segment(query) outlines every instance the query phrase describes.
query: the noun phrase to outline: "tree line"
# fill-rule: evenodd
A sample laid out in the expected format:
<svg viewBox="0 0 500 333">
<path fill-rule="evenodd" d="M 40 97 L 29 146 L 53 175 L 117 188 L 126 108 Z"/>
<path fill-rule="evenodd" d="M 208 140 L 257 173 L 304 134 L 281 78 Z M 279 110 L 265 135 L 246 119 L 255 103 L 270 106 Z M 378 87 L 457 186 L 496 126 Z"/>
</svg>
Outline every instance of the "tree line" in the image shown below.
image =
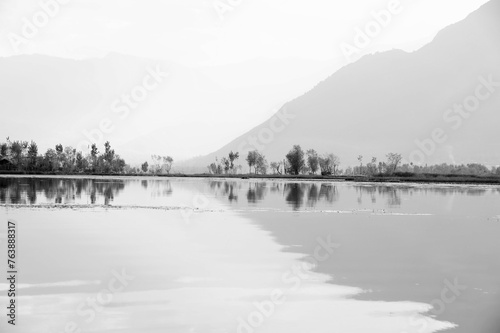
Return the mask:
<svg viewBox="0 0 500 333">
<path fill-rule="evenodd" d="M 169 175 L 174 161 L 172 157 L 169 156 L 151 155 L 151 159 L 152 161 L 150 165 L 147 161 L 142 164 L 140 169 L 133 169 L 134 173 L 138 173 L 161 174 L 165 173 Z"/>
<path fill-rule="evenodd" d="M 303 151 L 300 145 L 295 145 L 282 160 L 269 163 L 264 155 L 257 150 L 249 151 L 245 159 L 250 174 L 264 175 L 269 173 L 279 175 L 284 175 L 317 174 L 318 172 L 322 175 L 341 175 L 343 171 L 339 169 L 340 163 L 340 158 L 336 155 L 332 153 L 328 153 L 321 155 L 313 149 Z M 236 163 L 240 156 L 239 152 L 235 152 L 231 151 L 228 156 L 220 159 L 216 157 L 216 161 L 207 166 L 209 174 L 219 175 L 226 174 L 234 174 L 241 173 L 243 166 Z"/>
<path fill-rule="evenodd" d="M 104 143 L 104 150 L 100 153 L 98 148 L 94 143 L 89 147 L 89 151 L 86 153 L 79 151 L 70 146 L 63 147 L 63 144 L 57 144 L 54 148 L 50 148 L 43 154 L 39 154 L 38 144 L 34 141 L 22 141 L 16 140 L 12 142 L 8 137 L 5 143 L 0 143 L 0 169 L 13 171 L 32 172 L 51 172 L 74 173 L 100 173 L 104 174 L 115 173 L 123 173 L 127 164 L 111 147 L 109 142 Z"/>
<path fill-rule="evenodd" d="M 426 174 L 459 175 L 500 176 L 500 167 L 493 167 L 489 168 L 481 164 L 476 163 L 456 165 L 446 163 L 435 165 L 416 165 L 412 163 L 402 164 L 403 159 L 400 153 L 388 153 L 385 160 L 380 161 L 374 156 L 366 164 L 362 155 L 357 156 L 359 165 L 340 169 L 341 159 L 333 153 L 320 154 L 314 149 L 303 150 L 300 145 L 294 145 L 290 151 L 286 154 L 283 160 L 268 163 L 266 157 L 257 150 L 249 151 L 245 159 L 250 174 L 261 175 L 271 174 L 276 175 L 312 175 L 335 176 L 366 175 L 366 176 L 385 175 Z M 243 166 L 236 163 L 240 156 L 239 152 L 231 151 L 228 156 L 221 159 L 216 158 L 215 162 L 207 166 L 209 174 L 217 175 L 242 173 Z"/>
<path fill-rule="evenodd" d="M 382 175 L 427 174 L 494 176 L 500 176 L 500 167 L 489 167 L 476 163 L 456 165 L 452 164 L 424 165 L 402 164 L 402 155 L 397 153 L 390 153 L 386 155 L 386 159 L 380 161 L 374 156 L 366 162 L 362 154 L 357 157 L 359 165 L 342 169 L 340 157 L 332 153 L 319 154 L 315 149 L 303 150 L 300 145 L 294 145 L 282 160 L 274 161 L 269 163 L 265 155 L 257 150 L 249 151 L 246 156 L 240 156 L 239 152 L 231 152 L 207 166 L 208 173 L 215 175 L 243 174 L 243 165 L 238 163 L 241 158 L 248 167 L 248 173 L 258 175 L 312 175 L 335 176 L 365 175 L 369 176 Z M 41 173 L 50 172 L 67 173 L 128 174 L 170 174 L 175 160 L 170 156 L 152 155 L 150 162 L 146 161 L 139 167 L 130 167 L 111 147 L 110 143 L 106 142 L 101 153 L 96 144 L 92 144 L 87 152 L 78 151 L 72 147 L 58 144 L 53 148 L 49 148 L 44 154 L 39 154 L 38 144 L 33 141 L 11 141 L 8 137 L 5 143 L 0 143 L 0 170 Z"/>
<path fill-rule="evenodd" d="M 32 140 L 31 142 L 18 140 L 12 141 L 8 137 L 5 143 L 0 143 L 0 170 L 8 171 L 31 172 L 37 173 L 94 174 L 170 174 L 174 160 L 169 156 L 151 155 L 151 161 L 143 163 L 140 167 L 130 167 L 112 148 L 108 140 L 104 145 L 102 153 L 96 144 L 92 144 L 87 152 L 78 151 L 70 146 L 63 147 L 63 144 L 56 144 L 54 148 L 50 148 L 43 154 L 39 153 L 39 149 L 37 143 Z"/>
</svg>

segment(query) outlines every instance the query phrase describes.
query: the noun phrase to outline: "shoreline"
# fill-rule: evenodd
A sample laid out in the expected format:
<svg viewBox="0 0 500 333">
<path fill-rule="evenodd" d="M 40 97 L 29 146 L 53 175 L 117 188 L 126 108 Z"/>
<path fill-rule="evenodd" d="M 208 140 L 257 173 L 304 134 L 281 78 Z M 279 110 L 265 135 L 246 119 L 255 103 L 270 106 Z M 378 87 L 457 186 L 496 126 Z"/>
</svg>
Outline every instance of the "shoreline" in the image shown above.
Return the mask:
<svg viewBox="0 0 500 333">
<path fill-rule="evenodd" d="M 297 175 L 260 175 L 248 174 L 226 175 L 200 174 L 164 174 L 160 175 L 146 174 L 115 174 L 111 173 L 107 174 L 95 173 L 61 173 L 49 172 L 45 173 L 5 172 L 0 171 L 0 177 L 6 178 L 10 176 L 19 177 L 29 177 L 33 176 L 40 177 L 46 176 L 51 177 L 69 177 L 73 176 L 86 177 L 122 177 L 126 178 L 130 177 L 139 178 L 194 178 L 217 179 L 239 179 L 248 180 L 252 179 L 273 180 L 306 181 L 328 181 L 345 182 L 368 183 L 407 183 L 430 184 L 451 184 L 474 185 L 500 185 L 500 177 L 488 176 L 462 175 L 417 174 L 405 176 L 394 176 L 382 175 L 366 176 L 362 175 L 346 176 Z"/>
</svg>

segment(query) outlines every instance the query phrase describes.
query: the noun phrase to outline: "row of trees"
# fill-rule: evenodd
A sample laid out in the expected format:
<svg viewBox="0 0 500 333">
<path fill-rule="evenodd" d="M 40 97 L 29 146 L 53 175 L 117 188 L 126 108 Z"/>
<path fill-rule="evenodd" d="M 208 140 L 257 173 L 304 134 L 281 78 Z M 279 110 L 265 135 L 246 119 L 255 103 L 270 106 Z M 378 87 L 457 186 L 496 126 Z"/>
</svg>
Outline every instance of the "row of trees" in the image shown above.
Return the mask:
<svg viewBox="0 0 500 333">
<path fill-rule="evenodd" d="M 319 155 L 315 150 L 311 149 L 304 152 L 299 145 L 295 145 L 286 156 L 284 160 L 269 163 L 264 155 L 257 150 L 249 151 L 245 160 L 249 168 L 249 173 L 260 174 L 262 175 L 267 174 L 270 169 L 273 174 L 281 175 L 286 174 L 292 175 L 305 174 L 317 174 L 319 170 L 322 175 L 336 175 L 341 172 L 339 169 L 340 161 L 339 157 L 333 154 L 329 154 Z M 217 175 L 228 174 L 235 174 L 239 172 L 243 169 L 242 165 L 235 165 L 240 156 L 239 153 L 231 151 L 228 156 L 221 159 L 216 158 L 216 161 L 207 166 L 209 173 Z"/>
<path fill-rule="evenodd" d="M 134 173 L 140 173 L 142 170 L 142 173 L 159 174 L 170 174 L 172 167 L 174 161 L 172 157 L 168 156 L 152 155 L 151 158 L 152 162 L 150 165 L 147 161 L 142 164 L 140 170 L 133 169 Z"/>
<path fill-rule="evenodd" d="M 285 173 L 293 175 L 306 174 L 317 174 L 319 170 L 322 175 L 335 175 L 339 174 L 340 158 L 334 154 L 330 153 L 320 155 L 313 149 L 309 149 L 304 153 L 300 145 L 295 145 L 286 156 L 286 160 L 284 161 L 285 169 Z"/>
<path fill-rule="evenodd" d="M 372 157 L 370 162 L 365 165 L 364 166 L 363 161 L 364 157 L 360 154 L 357 159 L 360 163 L 359 167 L 349 168 L 346 171 L 347 174 L 369 175 L 382 174 L 392 174 L 399 170 L 398 169 L 402 160 L 402 155 L 395 153 L 390 153 L 386 155 L 387 161 L 378 161 L 376 157 Z"/>
<path fill-rule="evenodd" d="M 170 174 L 174 160 L 169 156 L 151 155 L 151 163 L 146 162 L 142 164 L 140 168 L 131 168 L 111 147 L 109 142 L 104 143 L 104 150 L 101 154 L 95 143 L 90 146 L 88 152 L 77 151 L 71 146 L 56 145 L 54 149 L 50 148 L 43 154 L 39 154 L 38 145 L 33 141 L 11 141 L 8 137 L 6 143 L 0 143 L 0 170 L 8 170 L 30 172 L 96 173 L 127 173 Z M 340 169 L 340 158 L 333 153 L 319 154 L 313 149 L 304 151 L 300 145 L 294 145 L 282 160 L 269 163 L 264 155 L 257 150 L 250 151 L 245 158 L 250 173 L 264 175 L 270 172 L 277 175 L 319 174 L 324 175 L 369 175 L 403 173 L 428 174 L 472 175 L 487 176 L 495 175 L 500 176 L 500 167 L 487 168 L 483 165 L 475 163 L 464 165 L 443 164 L 422 166 L 410 164 L 402 164 L 402 154 L 388 153 L 385 161 L 378 161 L 376 157 L 372 157 L 370 161 L 365 164 L 363 155 L 358 156 L 359 166 L 349 167 L 344 170 Z M 243 173 L 243 166 L 238 163 L 241 153 L 231 151 L 227 156 L 219 159 L 207 166 L 209 173 L 218 175 Z"/>
<path fill-rule="evenodd" d="M 38 144 L 33 141 L 11 141 L 8 137 L 6 143 L 0 143 L 0 168 L 8 170 L 18 171 L 41 172 L 87 173 L 122 173 L 126 166 L 125 162 L 111 147 L 110 143 L 106 142 L 104 146 L 104 150 L 101 154 L 94 143 L 86 154 L 69 146 L 64 147 L 60 144 L 56 145 L 54 149 L 50 148 L 43 154 L 39 154 Z"/>
<path fill-rule="evenodd" d="M 387 154 L 387 161 L 377 161 L 377 157 L 372 157 L 370 162 L 365 165 L 363 163 L 363 155 L 358 156 L 359 166 L 346 169 L 346 174 L 370 175 L 381 174 L 407 173 L 420 174 L 462 175 L 493 176 L 500 176 L 500 167 L 493 167 L 489 168 L 481 164 L 475 163 L 457 165 L 444 163 L 436 165 L 416 165 L 412 163 L 401 164 L 402 160 L 401 154 L 389 153 L 391 154 Z"/>
<path fill-rule="evenodd" d="M 377 157 L 372 157 L 370 161 L 365 164 L 363 155 L 358 155 L 359 166 L 348 167 L 344 170 L 340 169 L 340 159 L 337 155 L 330 153 L 320 155 L 313 148 L 305 151 L 299 145 L 295 145 L 288 153 L 282 161 L 276 161 L 268 164 L 265 156 L 260 152 L 256 150 L 248 152 L 246 162 L 249 168 L 249 173 L 260 174 L 267 174 L 270 169 L 271 174 L 280 175 L 284 174 L 293 175 L 307 174 L 314 175 L 318 174 L 325 175 L 391 175 L 397 173 L 432 174 L 461 175 L 477 175 L 481 176 L 496 175 L 500 176 L 500 167 L 493 167 L 489 169 L 485 166 L 477 163 L 457 165 L 448 164 L 430 165 L 421 166 L 412 164 L 402 164 L 403 159 L 401 154 L 395 153 L 388 153 L 384 161 L 378 161 Z M 230 151 L 228 158 L 224 157 L 219 161 L 216 157 L 216 161 L 208 166 L 209 173 L 218 175 L 227 174 L 234 174 L 242 171 L 242 165 L 235 166 L 235 162 L 239 157 L 239 153 Z"/>
<path fill-rule="evenodd" d="M 238 160 L 240 156 L 238 152 L 231 151 L 228 155 L 228 157 L 223 157 L 220 161 L 216 156 L 216 161 L 207 166 L 208 170 L 210 174 L 220 175 L 225 173 L 226 174 L 235 174 L 242 171 L 242 165 L 236 165 L 236 161 Z"/>
</svg>

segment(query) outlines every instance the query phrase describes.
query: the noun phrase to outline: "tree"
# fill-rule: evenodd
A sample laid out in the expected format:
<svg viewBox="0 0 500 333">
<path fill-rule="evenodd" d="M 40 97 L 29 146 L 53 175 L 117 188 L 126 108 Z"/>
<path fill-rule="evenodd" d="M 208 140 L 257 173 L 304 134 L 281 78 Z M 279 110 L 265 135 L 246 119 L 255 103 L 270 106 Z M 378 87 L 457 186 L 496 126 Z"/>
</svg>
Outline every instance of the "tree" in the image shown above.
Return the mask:
<svg viewBox="0 0 500 333">
<path fill-rule="evenodd" d="M 231 164 L 230 160 L 224 157 L 221 159 L 221 163 L 224 170 L 225 174 L 227 174 L 231 168 Z"/>
<path fill-rule="evenodd" d="M 6 158 L 8 155 L 8 145 L 6 143 L 2 143 L 1 145 L 0 143 L 0 156 Z"/>
<path fill-rule="evenodd" d="M 152 155 L 151 157 L 153 161 L 152 165 L 150 167 L 150 171 L 154 173 L 155 174 L 157 174 L 165 172 L 168 174 L 170 173 L 173 162 L 174 161 L 172 157 L 168 156 Z"/>
<path fill-rule="evenodd" d="M 286 158 L 290 164 L 289 171 L 290 174 L 296 175 L 300 174 L 300 173 L 305 166 L 304 155 L 304 153 L 300 146 L 301 145 L 294 145 L 292 149 L 286 156 Z"/>
<path fill-rule="evenodd" d="M 16 141 L 12 142 L 10 150 L 11 152 L 12 161 L 20 171 L 23 169 L 23 153 L 24 151 L 27 147 L 28 143 L 26 142 L 19 141 Z"/>
<path fill-rule="evenodd" d="M 233 174 L 234 174 L 235 169 L 234 168 L 234 162 L 239 159 L 239 153 L 237 152 L 235 153 L 234 154 L 232 150 L 229 154 L 230 168 Z"/>
<path fill-rule="evenodd" d="M 145 173 L 149 172 L 148 171 L 148 167 L 149 167 L 147 160 L 146 162 L 144 162 L 141 166 L 142 171 Z"/>
<path fill-rule="evenodd" d="M 92 171 L 94 171 L 95 172 L 97 167 L 98 161 L 98 155 L 99 153 L 96 144 L 92 144 L 91 147 L 89 164 L 91 165 Z"/>
<path fill-rule="evenodd" d="M 0 143 L 0 157 L 8 158 L 11 163 L 19 170 L 40 171 L 50 172 L 57 171 L 62 171 L 66 173 L 91 171 L 123 173 L 127 164 L 112 149 L 108 141 L 105 145 L 105 154 L 99 155 L 97 147 L 93 144 L 89 155 L 84 157 L 82 152 L 78 152 L 73 148 L 69 146 L 63 148 L 62 144 L 55 145 L 54 149 L 48 149 L 44 155 L 39 155 L 38 147 L 35 141 L 17 141 L 11 142 L 7 137 L 7 143 Z"/>
<path fill-rule="evenodd" d="M 372 175 L 377 173 L 377 159 L 376 157 L 372 157 L 371 162 L 367 164 L 367 172 Z"/>
<path fill-rule="evenodd" d="M 216 163 L 212 163 L 208 166 L 207 167 L 208 169 L 210 174 L 217 174 L 217 165 Z"/>
<path fill-rule="evenodd" d="M 331 158 L 333 169 L 334 176 L 335 174 L 336 176 L 339 171 L 338 168 L 339 167 L 341 163 L 340 158 L 336 155 L 332 154 L 330 156 Z"/>
<path fill-rule="evenodd" d="M 115 156 L 111 164 L 111 171 L 114 173 L 123 173 L 125 169 L 126 165 L 127 166 L 125 162 L 119 155 L 115 155 Z"/>
<path fill-rule="evenodd" d="M 152 162 L 150 166 L 150 171 L 154 174 L 158 174 L 161 170 L 160 162 L 161 160 L 161 156 L 153 155 L 151 155 Z"/>
<path fill-rule="evenodd" d="M 402 155 L 400 154 L 394 153 L 390 153 L 386 155 L 387 159 L 387 164 L 388 168 L 387 172 L 391 174 L 395 172 L 398 166 L 402 159 Z"/>
<path fill-rule="evenodd" d="M 250 169 L 250 174 L 251 172 L 251 168 L 257 164 L 257 161 L 260 154 L 259 153 L 257 150 L 252 151 L 248 152 L 248 156 L 247 156 L 246 160 L 248 164 Z M 256 170 L 255 171 L 256 173 Z"/>
<path fill-rule="evenodd" d="M 319 158 L 317 152 L 313 149 L 311 149 L 307 151 L 307 163 L 309 167 L 312 174 L 316 174 L 317 170 L 318 172 L 319 164 Z"/>
<path fill-rule="evenodd" d="M 88 164 L 86 160 L 81 152 L 78 152 L 76 155 L 76 169 L 78 172 L 82 172 L 86 170 Z"/>
<path fill-rule="evenodd" d="M 115 151 L 112 149 L 110 144 L 109 141 L 106 141 L 104 147 L 105 145 L 104 160 L 109 164 L 111 164 L 112 163 L 115 156 Z"/>
<path fill-rule="evenodd" d="M 57 153 L 54 149 L 48 149 L 45 154 L 44 159 L 44 163 L 49 171 L 58 171 L 60 166 L 59 167 L 59 162 L 58 158 Z"/>
<path fill-rule="evenodd" d="M 281 166 L 281 162 L 273 162 L 270 164 L 271 170 L 272 168 L 275 173 L 276 174 L 281 175 L 281 171 L 280 170 Z"/>
<path fill-rule="evenodd" d="M 168 173 L 166 174 L 170 174 L 170 173 L 174 159 L 172 157 L 168 156 L 162 158 L 163 162 L 162 169 L 163 169 Z"/>
<path fill-rule="evenodd" d="M 319 157 L 319 163 L 321 174 L 322 175 L 331 175 L 333 171 L 331 166 L 331 162 L 327 154 L 323 156 Z"/>
<path fill-rule="evenodd" d="M 33 141 L 32 140 L 30 144 L 28 147 L 28 166 L 30 170 L 35 170 L 37 167 L 37 163 L 38 149 L 37 144 Z"/>
<path fill-rule="evenodd" d="M 360 165 L 360 174 L 364 173 L 363 172 L 363 156 L 361 155 L 359 155 L 357 159 L 359 161 Z"/>
<path fill-rule="evenodd" d="M 384 164 L 386 163 L 380 162 L 379 161 L 378 167 L 378 171 L 381 175 L 384 172 L 385 168 Z"/>
<path fill-rule="evenodd" d="M 333 154 L 326 154 L 319 158 L 319 165 L 321 170 L 321 174 L 324 175 L 337 175 L 338 171 L 338 167 L 340 164 L 340 158 L 337 156 Z"/>
<path fill-rule="evenodd" d="M 72 149 L 74 148 L 68 146 L 64 148 L 64 154 L 62 159 L 63 163 L 63 171 L 68 172 L 73 172 L 76 167 L 76 149 Z"/>
<path fill-rule="evenodd" d="M 257 152 L 258 155 L 257 158 L 255 166 L 255 173 L 258 174 L 267 174 L 268 164 L 266 159 L 265 156 Z"/>
</svg>

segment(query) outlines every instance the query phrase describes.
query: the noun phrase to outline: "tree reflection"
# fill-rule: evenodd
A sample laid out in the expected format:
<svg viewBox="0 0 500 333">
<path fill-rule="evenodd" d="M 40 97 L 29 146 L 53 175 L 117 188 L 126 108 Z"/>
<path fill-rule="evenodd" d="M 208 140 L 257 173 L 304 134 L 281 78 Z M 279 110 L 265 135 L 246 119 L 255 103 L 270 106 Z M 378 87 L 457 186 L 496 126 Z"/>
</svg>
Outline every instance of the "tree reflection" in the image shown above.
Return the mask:
<svg viewBox="0 0 500 333">
<path fill-rule="evenodd" d="M 399 207 L 401 204 L 401 196 L 404 192 L 399 188 L 393 186 L 383 185 L 377 185 L 371 186 L 361 185 L 355 187 L 358 196 L 357 200 L 360 205 L 363 203 L 363 196 L 369 196 L 372 203 L 376 203 L 378 197 L 387 197 L 387 205 L 390 207 Z"/>
<path fill-rule="evenodd" d="M 141 183 L 141 186 L 147 189 L 149 189 L 149 193 L 150 191 L 152 197 L 167 197 L 172 195 L 173 191 L 172 186 L 170 180 L 161 179 L 159 180 L 154 179 L 156 180 L 150 180 L 144 181 L 144 179 Z"/>
<path fill-rule="evenodd" d="M 237 202 L 239 189 L 241 188 L 241 183 L 234 181 L 209 181 L 209 189 L 213 192 L 214 196 L 219 197 L 217 196 L 227 197 L 230 202 Z"/>
<path fill-rule="evenodd" d="M 286 184 L 285 187 L 286 197 L 286 201 L 294 210 L 298 210 L 301 206 L 303 202 L 305 191 L 305 184 L 300 184 L 295 183 L 291 184 Z"/>
<path fill-rule="evenodd" d="M 85 196 L 90 200 L 90 204 L 94 204 L 102 198 L 102 203 L 107 206 L 112 202 L 117 193 L 124 189 L 125 186 L 124 181 L 118 180 L 77 179 L 34 178 L 30 179 L 26 178 L 0 178 L 0 203 L 5 204 L 31 204 L 31 205 L 43 203 L 69 204 L 74 203 L 76 199 L 80 199 Z"/>
<path fill-rule="evenodd" d="M 249 183 L 249 188 L 247 192 L 247 199 L 249 203 L 255 203 L 262 200 L 267 193 L 266 183 Z"/>
<path fill-rule="evenodd" d="M 0 178 L 0 204 L 22 204 L 31 205 L 47 203 L 64 204 L 71 204 L 76 202 L 80 204 L 92 204 L 111 205 L 119 193 L 128 185 L 133 184 L 129 192 L 133 192 L 141 187 L 145 189 L 154 197 L 165 197 L 173 195 L 172 182 L 166 179 L 131 180 L 115 179 L 101 179 L 15 178 Z M 285 203 L 293 209 L 298 210 L 304 207 L 313 208 L 321 202 L 331 204 L 339 200 L 338 184 L 327 182 L 303 182 L 269 181 L 210 180 L 196 185 L 204 187 L 203 191 L 213 193 L 215 197 L 223 197 L 231 203 L 239 204 L 238 199 L 246 196 L 247 203 L 254 204 L 262 202 L 268 195 L 273 201 L 272 205 L 284 199 Z M 401 207 L 403 198 L 410 197 L 414 194 L 425 195 L 458 195 L 477 196 L 500 193 L 500 187 L 474 186 L 433 185 L 389 184 L 354 184 L 350 189 L 356 190 L 356 198 L 361 206 L 365 199 L 375 203 L 381 199 L 386 201 L 387 207 Z"/>
<path fill-rule="evenodd" d="M 237 201 L 238 197 L 237 193 L 237 189 L 235 192 L 236 183 L 235 185 L 235 182 L 225 182 L 224 187 L 224 191 L 226 196 L 227 194 L 229 202 Z"/>
<path fill-rule="evenodd" d="M 328 203 L 332 203 L 338 201 L 339 197 L 339 194 L 336 186 L 331 184 L 321 184 L 321 186 L 319 194 L 319 200 L 324 200 L 328 202 Z"/>
<path fill-rule="evenodd" d="M 308 190 L 307 205 L 310 207 L 314 207 L 318 201 L 319 197 L 319 193 L 320 193 L 318 185 L 312 183 Z"/>
</svg>

